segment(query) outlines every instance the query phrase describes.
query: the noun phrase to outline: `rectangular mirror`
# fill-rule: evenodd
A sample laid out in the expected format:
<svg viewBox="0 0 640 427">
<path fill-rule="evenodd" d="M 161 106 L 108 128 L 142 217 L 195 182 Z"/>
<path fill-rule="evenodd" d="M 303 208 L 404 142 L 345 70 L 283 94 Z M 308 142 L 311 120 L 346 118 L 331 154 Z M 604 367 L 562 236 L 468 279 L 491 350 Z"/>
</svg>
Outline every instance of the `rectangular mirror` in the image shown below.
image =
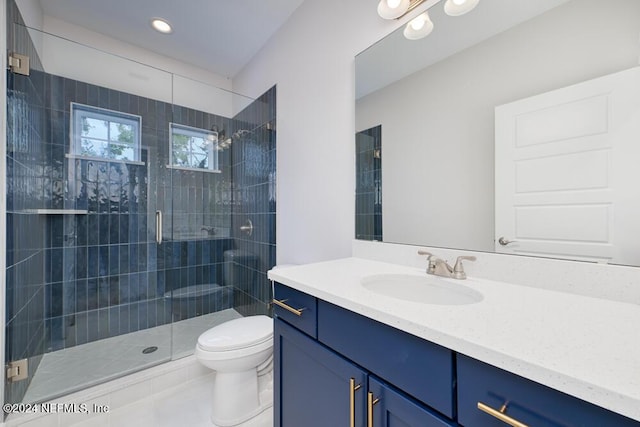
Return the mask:
<svg viewBox="0 0 640 427">
<path fill-rule="evenodd" d="M 357 151 L 356 238 L 368 239 L 388 242 L 640 266 L 640 171 L 637 160 L 640 156 L 640 3 L 636 0 L 481 0 L 475 10 L 456 18 L 445 14 L 442 1 L 428 9 L 435 28 L 429 36 L 419 40 L 405 39 L 402 27 L 356 57 L 356 111 Z M 363 139 L 374 128 L 379 139 L 376 159 L 364 160 Z M 381 207 L 362 194 L 381 195 Z"/>
</svg>

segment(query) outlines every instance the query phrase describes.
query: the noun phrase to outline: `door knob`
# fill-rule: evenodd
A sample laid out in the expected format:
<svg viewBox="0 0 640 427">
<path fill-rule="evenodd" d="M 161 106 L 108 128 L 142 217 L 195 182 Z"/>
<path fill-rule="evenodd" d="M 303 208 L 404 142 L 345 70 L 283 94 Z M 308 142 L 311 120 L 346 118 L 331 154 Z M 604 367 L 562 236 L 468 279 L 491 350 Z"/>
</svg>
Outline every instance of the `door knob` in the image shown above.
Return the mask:
<svg viewBox="0 0 640 427">
<path fill-rule="evenodd" d="M 517 241 L 514 240 L 509 240 L 503 236 L 502 236 L 498 239 L 498 243 L 503 246 L 506 246 Z"/>
</svg>

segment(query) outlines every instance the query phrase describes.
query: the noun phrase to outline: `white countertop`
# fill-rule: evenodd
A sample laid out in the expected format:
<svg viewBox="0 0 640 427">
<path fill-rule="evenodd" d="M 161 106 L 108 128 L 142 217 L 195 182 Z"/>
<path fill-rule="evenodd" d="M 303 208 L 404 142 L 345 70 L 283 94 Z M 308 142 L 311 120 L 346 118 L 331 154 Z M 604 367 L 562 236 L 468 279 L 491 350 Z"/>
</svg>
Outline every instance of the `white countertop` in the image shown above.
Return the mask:
<svg viewBox="0 0 640 427">
<path fill-rule="evenodd" d="M 272 270 L 268 273 L 270 279 L 461 353 L 640 421 L 640 305 L 613 301 L 469 277 L 465 280 L 438 278 L 444 281 L 454 281 L 479 291 L 484 297 L 481 302 L 465 305 L 436 305 L 411 302 L 379 295 L 364 288 L 360 283 L 362 278 L 379 274 L 406 274 L 425 275 L 424 270 L 357 258 L 348 258 L 338 260 Z"/>
</svg>

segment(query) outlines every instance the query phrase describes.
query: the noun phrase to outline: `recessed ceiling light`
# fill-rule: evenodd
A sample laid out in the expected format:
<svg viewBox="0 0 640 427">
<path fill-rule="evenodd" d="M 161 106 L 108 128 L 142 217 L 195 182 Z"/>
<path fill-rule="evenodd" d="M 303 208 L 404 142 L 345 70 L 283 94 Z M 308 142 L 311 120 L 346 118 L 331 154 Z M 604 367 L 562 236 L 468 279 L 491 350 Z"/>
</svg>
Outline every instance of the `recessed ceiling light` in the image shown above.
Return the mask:
<svg viewBox="0 0 640 427">
<path fill-rule="evenodd" d="M 168 34 L 173 32 L 171 25 L 165 20 L 160 18 L 153 18 L 151 21 L 151 25 L 155 30 L 164 34 Z"/>
</svg>

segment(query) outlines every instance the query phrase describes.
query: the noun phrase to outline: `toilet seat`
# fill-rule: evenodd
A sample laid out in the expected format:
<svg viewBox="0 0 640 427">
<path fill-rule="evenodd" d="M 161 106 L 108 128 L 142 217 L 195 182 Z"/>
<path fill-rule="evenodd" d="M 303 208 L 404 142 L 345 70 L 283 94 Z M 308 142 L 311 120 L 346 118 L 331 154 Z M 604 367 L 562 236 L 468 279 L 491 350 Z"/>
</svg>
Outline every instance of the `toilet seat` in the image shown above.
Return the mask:
<svg viewBox="0 0 640 427">
<path fill-rule="evenodd" d="M 265 347 L 265 344 L 270 346 L 273 336 L 273 322 L 271 318 L 267 316 L 250 316 L 229 321 L 210 329 L 199 336 L 197 346 L 202 350 L 208 352 L 232 352 L 239 350 L 255 347 Z"/>
</svg>

